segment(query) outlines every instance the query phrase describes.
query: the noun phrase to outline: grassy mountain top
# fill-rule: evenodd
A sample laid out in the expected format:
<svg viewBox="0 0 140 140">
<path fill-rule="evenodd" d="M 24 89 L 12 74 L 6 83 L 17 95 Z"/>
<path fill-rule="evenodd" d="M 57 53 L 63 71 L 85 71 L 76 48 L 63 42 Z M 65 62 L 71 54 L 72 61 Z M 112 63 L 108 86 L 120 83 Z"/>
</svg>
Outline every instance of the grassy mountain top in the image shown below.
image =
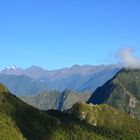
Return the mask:
<svg viewBox="0 0 140 140">
<path fill-rule="evenodd" d="M 111 126 L 116 127 L 122 127 L 123 124 L 125 124 L 125 121 L 132 121 L 130 120 L 134 121 L 135 120 L 129 117 L 129 116 L 114 108 L 107 104 L 95 105 L 91 104 L 87 104 L 83 102 L 79 102 L 75 104 L 70 110 L 70 112 L 76 116 L 81 120 L 84 120 L 91 124 L 95 126 L 106 126 L 113 127 Z"/>
<path fill-rule="evenodd" d="M 88 124 L 90 124 L 95 127 L 97 131 L 101 132 L 103 135 L 107 135 L 108 136 L 112 139 L 128 139 L 126 140 L 132 139 L 136 139 L 140 137 L 140 131 L 139 124 L 140 126 L 140 121 L 137 120 L 129 117 L 127 114 L 123 113 L 120 111 L 111 107 L 110 105 L 104 104 L 98 105 L 88 104 L 81 102 L 77 102 L 69 111 L 69 113 L 74 115 L 75 116 L 79 119 L 87 123 Z"/>
</svg>

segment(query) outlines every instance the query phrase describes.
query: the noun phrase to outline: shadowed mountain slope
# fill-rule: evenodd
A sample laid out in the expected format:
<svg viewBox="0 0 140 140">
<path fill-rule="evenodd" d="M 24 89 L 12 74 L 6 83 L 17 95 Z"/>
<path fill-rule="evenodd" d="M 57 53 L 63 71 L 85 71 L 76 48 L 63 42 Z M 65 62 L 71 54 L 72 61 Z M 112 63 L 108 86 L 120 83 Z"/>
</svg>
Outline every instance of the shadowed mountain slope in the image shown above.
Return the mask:
<svg viewBox="0 0 140 140">
<path fill-rule="evenodd" d="M 123 69 L 115 75 L 112 79 L 107 82 L 102 86 L 97 89 L 92 95 L 88 101 L 88 103 L 99 104 L 105 103 L 109 104 L 114 107 L 119 109 L 130 114 L 134 117 L 140 118 L 140 107 L 139 109 L 140 103 L 140 69 L 132 70 Z"/>
</svg>

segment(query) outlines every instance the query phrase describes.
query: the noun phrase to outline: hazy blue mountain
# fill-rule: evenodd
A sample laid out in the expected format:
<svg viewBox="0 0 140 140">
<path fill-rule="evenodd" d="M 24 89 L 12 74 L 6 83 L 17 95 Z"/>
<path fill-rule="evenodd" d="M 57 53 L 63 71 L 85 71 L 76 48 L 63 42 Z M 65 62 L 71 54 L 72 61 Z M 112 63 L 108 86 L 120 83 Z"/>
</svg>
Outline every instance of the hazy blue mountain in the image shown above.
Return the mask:
<svg viewBox="0 0 140 140">
<path fill-rule="evenodd" d="M 85 90 L 93 91 L 98 87 L 102 86 L 105 82 L 112 78 L 120 69 L 121 68 L 117 68 L 113 66 L 111 67 L 107 67 L 105 65 L 103 69 L 101 66 L 100 70 L 98 69 L 99 70 L 92 75 L 91 76 L 89 80 L 82 85 L 81 86 L 78 90 L 81 91 L 87 91 Z"/>
<path fill-rule="evenodd" d="M 0 82 L 6 85 L 7 88 L 8 86 L 8 89 L 16 95 L 32 95 L 39 94 L 39 93 L 44 91 L 46 90 L 46 86 L 45 84 L 24 75 L 18 76 L 14 75 L 10 75 L 0 74 Z"/>
<path fill-rule="evenodd" d="M 42 67 L 32 66 L 26 69 L 24 69 L 14 66 L 12 66 L 10 67 L 5 68 L 0 71 L 0 74 L 13 75 L 19 76 L 24 75 L 29 77 L 33 79 L 40 79 L 41 77 L 46 75 L 48 71 L 41 68 Z"/>
<path fill-rule="evenodd" d="M 120 68 L 119 66 L 115 65 L 101 65 L 97 66 L 87 65 L 82 66 L 78 65 L 75 65 L 69 68 L 65 68 L 57 70 L 50 70 L 52 71 L 45 70 L 39 67 L 33 66 L 29 68 L 26 69 L 18 68 L 14 66 L 1 70 L 0 72 L 1 78 L 0 76 L 0 81 L 4 84 L 9 88 L 11 92 L 17 95 L 35 95 L 44 91 L 50 91 L 57 90 L 61 92 L 67 89 L 78 91 L 92 91 L 92 92 L 98 87 L 102 85 L 108 80 L 116 74 L 116 73 Z M 21 80 L 22 84 L 18 84 Z"/>
</svg>

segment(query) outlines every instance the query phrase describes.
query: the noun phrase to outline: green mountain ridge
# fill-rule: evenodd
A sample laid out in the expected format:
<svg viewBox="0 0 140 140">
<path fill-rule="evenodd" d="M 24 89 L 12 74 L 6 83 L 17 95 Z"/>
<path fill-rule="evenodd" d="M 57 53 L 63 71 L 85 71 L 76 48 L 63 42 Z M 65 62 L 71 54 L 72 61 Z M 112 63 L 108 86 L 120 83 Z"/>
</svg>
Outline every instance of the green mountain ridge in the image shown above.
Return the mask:
<svg viewBox="0 0 140 140">
<path fill-rule="evenodd" d="M 111 105 L 103 104 L 99 105 L 87 104 L 83 102 L 78 102 L 80 103 L 76 103 L 69 111 L 68 110 L 69 114 L 73 114 L 75 116 L 79 119 L 98 128 L 102 128 L 100 129 L 104 131 L 101 133 L 109 133 L 114 135 L 113 137 L 111 136 L 112 139 L 123 139 L 127 140 L 131 139 L 140 138 L 140 131 L 136 128 L 139 127 L 139 121 L 131 118 L 126 114 L 110 106 Z M 133 136 L 134 133 L 138 136 L 134 137 Z"/>
<path fill-rule="evenodd" d="M 99 104 L 107 103 L 108 104 L 116 108 L 129 114 L 133 117 L 140 118 L 140 107 L 139 109 L 140 103 L 140 71 L 139 69 L 133 70 L 123 69 L 115 75 L 112 79 L 107 82 L 102 86 L 97 89 L 92 95 L 88 101 L 88 103 Z"/>
</svg>

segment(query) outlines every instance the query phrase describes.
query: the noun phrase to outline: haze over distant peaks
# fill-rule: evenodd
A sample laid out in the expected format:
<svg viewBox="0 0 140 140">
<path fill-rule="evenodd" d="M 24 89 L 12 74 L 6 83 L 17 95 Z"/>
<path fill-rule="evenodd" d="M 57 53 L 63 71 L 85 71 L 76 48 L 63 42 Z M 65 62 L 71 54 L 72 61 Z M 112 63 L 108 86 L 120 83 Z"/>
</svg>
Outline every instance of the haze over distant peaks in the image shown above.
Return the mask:
<svg viewBox="0 0 140 140">
<path fill-rule="evenodd" d="M 8 70 L 6 71 L 10 70 L 8 71 L 12 70 L 16 70 L 18 68 L 14 65 L 13 65 L 9 67 L 6 67 L 0 71 L 2 71 L 6 70 L 4 71 Z"/>
<path fill-rule="evenodd" d="M 1 82 L 7 86 L 10 90 L 12 92 L 17 95 L 25 95 L 38 94 L 44 91 L 48 91 L 57 90 L 62 92 L 66 89 L 68 89 L 78 91 L 89 91 L 93 92 L 95 89 L 103 84 L 108 80 L 114 76 L 119 70 L 120 66 L 111 64 L 113 65 L 97 65 L 99 66 L 91 65 L 85 65 L 81 66 L 79 65 L 75 65 L 69 68 L 65 68 L 56 70 L 46 70 L 40 67 L 34 66 L 28 67 L 30 68 L 23 69 L 19 67 L 13 66 L 6 68 L 0 71 L 0 82 Z M 18 84 L 21 83 L 23 84 Z"/>
</svg>

